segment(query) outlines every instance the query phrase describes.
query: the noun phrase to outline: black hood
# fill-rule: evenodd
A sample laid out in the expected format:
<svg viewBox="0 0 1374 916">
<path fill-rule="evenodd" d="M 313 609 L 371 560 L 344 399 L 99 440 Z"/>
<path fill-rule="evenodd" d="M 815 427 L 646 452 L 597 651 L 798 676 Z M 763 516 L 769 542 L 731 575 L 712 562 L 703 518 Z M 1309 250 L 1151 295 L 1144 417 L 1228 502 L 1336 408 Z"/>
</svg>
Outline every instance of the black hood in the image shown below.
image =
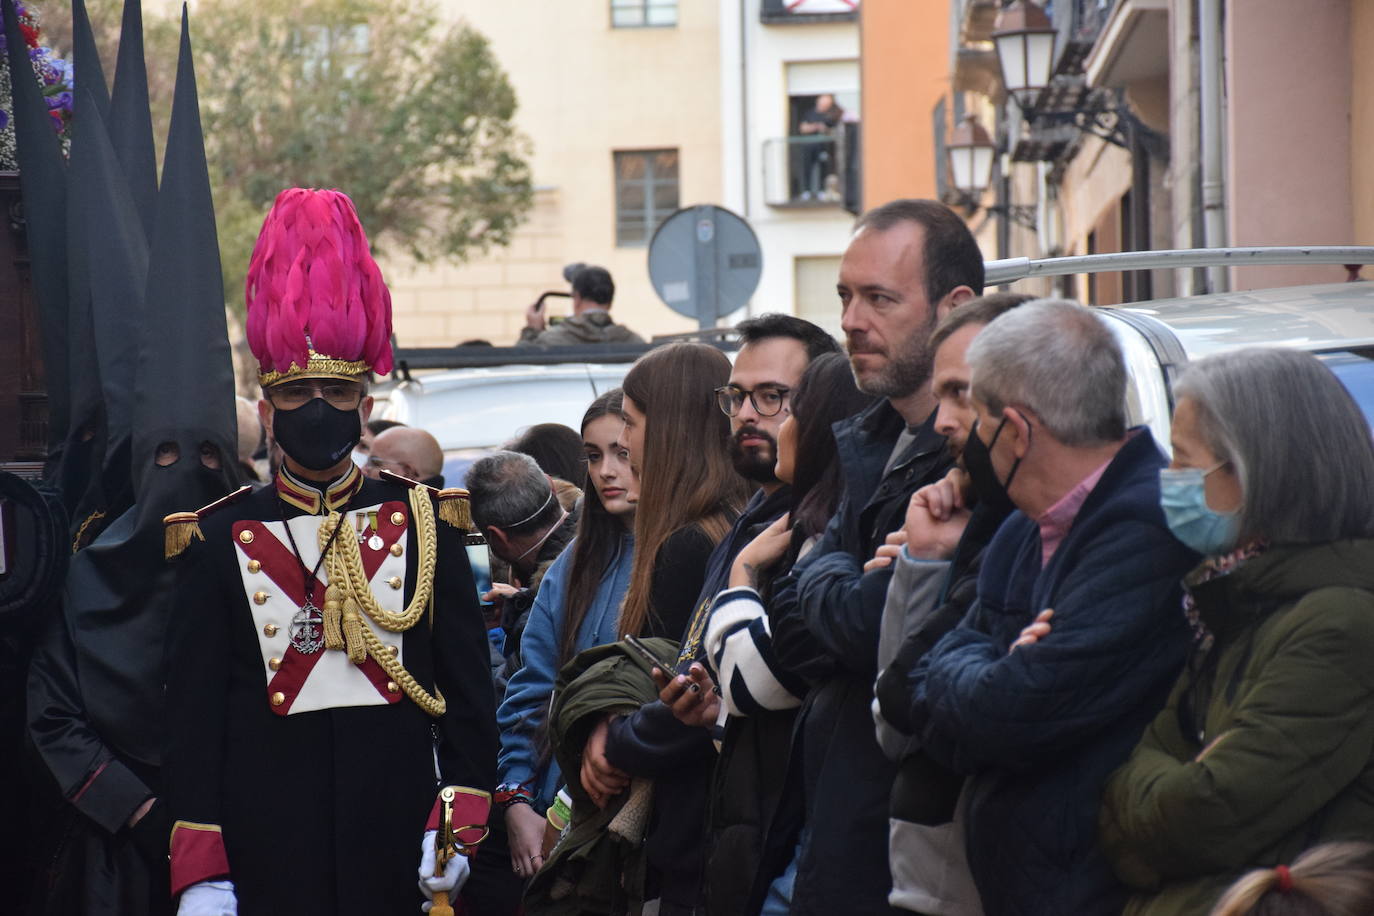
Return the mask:
<svg viewBox="0 0 1374 916">
<path fill-rule="evenodd" d="M 174 598 L 172 567 L 163 560 L 163 517 L 175 511 L 194 510 L 221 497 L 238 484 L 234 392 L 214 218 L 200 126 L 185 10 L 175 98 L 152 238 L 133 390 L 129 462 L 136 503 L 117 518 L 92 545 L 74 556 L 68 575 L 66 606 L 87 713 L 106 741 L 133 758 L 155 764 L 160 760 L 162 686 L 165 675 L 165 639 Z M 175 445 L 177 459 L 163 467 L 155 462 L 161 445 Z M 203 450 L 218 458 L 219 470 L 206 467 Z"/>
</svg>

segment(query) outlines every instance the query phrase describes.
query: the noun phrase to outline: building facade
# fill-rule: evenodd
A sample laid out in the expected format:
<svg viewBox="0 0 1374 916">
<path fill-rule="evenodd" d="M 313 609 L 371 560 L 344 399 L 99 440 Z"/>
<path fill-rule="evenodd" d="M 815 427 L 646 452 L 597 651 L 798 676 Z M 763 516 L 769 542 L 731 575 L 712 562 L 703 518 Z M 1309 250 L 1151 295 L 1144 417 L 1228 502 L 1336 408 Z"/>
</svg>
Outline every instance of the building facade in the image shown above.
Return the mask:
<svg viewBox="0 0 1374 916">
<path fill-rule="evenodd" d="M 1303 4 L 1264 0 L 1061 0 L 1035 7 L 1054 32 L 1051 78 L 1032 92 L 1009 92 L 995 43 L 999 15 L 1033 5 L 992 0 L 952 0 L 949 11 L 952 63 L 944 129 L 971 113 L 993 138 L 996 153 L 992 179 L 972 194 L 953 187 L 946 173 L 942 194 L 964 209 L 990 254 L 1039 257 L 1167 248 L 1374 243 L 1374 165 L 1360 152 L 1374 133 L 1374 68 L 1362 51 L 1374 37 L 1374 1 L 1332 0 Z M 1016 288 L 1106 304 L 1215 291 L 1338 281 L 1347 276 L 1340 266 L 1167 270 L 1020 282 Z"/>
<path fill-rule="evenodd" d="M 616 319 L 647 337 L 697 326 L 663 306 L 649 283 L 646 261 L 648 239 L 659 221 L 681 206 L 720 200 L 722 179 L 718 6 L 703 0 L 504 0 L 438 0 L 443 18 L 466 21 L 487 36 L 515 89 L 520 106 L 515 121 L 529 139 L 535 198 L 533 210 L 508 247 L 480 255 L 461 265 L 419 265 L 394 257 L 381 265 L 392 291 L 396 337 L 403 346 L 445 346 L 479 338 L 500 346 L 514 344 L 524 323 L 524 311 L 544 290 L 568 290 L 561 268 L 572 261 L 598 264 L 610 270 L 617 288 L 612 312 Z M 567 299 L 550 299 L 546 310 L 554 316 L 568 313 Z"/>
</svg>

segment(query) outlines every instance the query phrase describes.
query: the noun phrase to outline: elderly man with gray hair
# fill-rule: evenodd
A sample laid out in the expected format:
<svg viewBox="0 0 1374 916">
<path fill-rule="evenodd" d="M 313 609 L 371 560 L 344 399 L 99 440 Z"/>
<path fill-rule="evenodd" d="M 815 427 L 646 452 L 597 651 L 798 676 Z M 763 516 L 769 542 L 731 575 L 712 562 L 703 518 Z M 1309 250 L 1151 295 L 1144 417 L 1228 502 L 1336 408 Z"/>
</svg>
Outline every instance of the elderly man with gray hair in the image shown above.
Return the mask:
<svg viewBox="0 0 1374 916">
<path fill-rule="evenodd" d="M 1189 650 L 1190 631 L 1181 607 L 1180 581 L 1198 557 L 1171 536 L 1159 505 L 1159 471 L 1167 462 L 1147 428 L 1126 429 L 1126 374 L 1122 354 L 1110 330 L 1091 310 L 1073 302 L 1040 300 L 999 316 L 972 342 L 967 355 L 977 421 L 963 453 L 970 473 L 983 486 L 1004 493 L 1016 507 L 987 548 L 974 603 L 960 625 L 942 638 L 913 671 L 913 719 L 929 756 L 967 776 L 964 809 L 969 863 L 986 914 L 1119 913 L 1126 897 L 1097 846 L 1096 813 L 1103 786 L 1164 702 Z"/>
<path fill-rule="evenodd" d="M 499 573 L 493 564 L 493 590 L 483 599 L 502 603 L 501 624 L 506 634 L 505 654 L 508 664 L 507 675 L 518 668 L 519 639 L 544 573 L 575 535 L 577 511 L 567 512 L 560 503 L 553 483 L 531 456 L 501 449 L 474 462 L 465 477 L 475 527 L 486 539 L 493 557 L 509 566 L 508 582 L 497 582 Z"/>
</svg>

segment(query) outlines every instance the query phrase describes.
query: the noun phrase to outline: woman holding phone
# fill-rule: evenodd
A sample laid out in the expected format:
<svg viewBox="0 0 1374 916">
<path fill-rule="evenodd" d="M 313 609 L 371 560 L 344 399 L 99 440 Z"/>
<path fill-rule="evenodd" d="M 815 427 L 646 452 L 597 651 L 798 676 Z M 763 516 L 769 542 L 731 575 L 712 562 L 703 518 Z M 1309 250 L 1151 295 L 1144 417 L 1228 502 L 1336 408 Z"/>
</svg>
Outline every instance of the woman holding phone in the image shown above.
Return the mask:
<svg viewBox="0 0 1374 916">
<path fill-rule="evenodd" d="M 678 640 L 685 629 L 705 578 L 707 561 L 716 544 L 725 536 L 748 495 L 745 481 L 736 473 L 729 455 L 729 419 L 718 407 L 715 390 L 729 382 L 731 364 L 720 350 L 705 344 L 685 343 L 663 346 L 640 358 L 624 379 L 624 439 L 642 483 L 635 532 L 637 549 L 629 587 L 618 623 L 618 634 Z M 652 771 L 659 751 L 650 735 L 641 733 L 639 712 L 629 716 L 609 715 L 593 728 L 584 746 L 581 785 L 599 808 L 628 787 L 631 776 L 656 778 L 658 798 L 672 797 L 671 775 Z M 648 898 L 659 897 L 662 913 L 695 906 L 700 890 L 699 872 L 687 846 L 700 843 L 700 836 L 683 837 L 674 831 L 675 821 L 667 811 L 655 813 L 644 848 L 650 868 Z"/>
</svg>

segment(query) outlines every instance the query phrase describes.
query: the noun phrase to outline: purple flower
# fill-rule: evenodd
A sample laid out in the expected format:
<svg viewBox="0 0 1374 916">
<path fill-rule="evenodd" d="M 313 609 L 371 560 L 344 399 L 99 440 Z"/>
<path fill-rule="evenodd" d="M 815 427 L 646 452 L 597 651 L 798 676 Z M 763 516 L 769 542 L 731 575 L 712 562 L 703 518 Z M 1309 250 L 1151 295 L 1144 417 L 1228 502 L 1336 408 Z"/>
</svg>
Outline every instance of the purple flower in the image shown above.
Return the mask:
<svg viewBox="0 0 1374 916">
<path fill-rule="evenodd" d="M 0 130 L 4 129 L 8 126 L 9 120 L 9 113 L 0 108 Z"/>
</svg>

